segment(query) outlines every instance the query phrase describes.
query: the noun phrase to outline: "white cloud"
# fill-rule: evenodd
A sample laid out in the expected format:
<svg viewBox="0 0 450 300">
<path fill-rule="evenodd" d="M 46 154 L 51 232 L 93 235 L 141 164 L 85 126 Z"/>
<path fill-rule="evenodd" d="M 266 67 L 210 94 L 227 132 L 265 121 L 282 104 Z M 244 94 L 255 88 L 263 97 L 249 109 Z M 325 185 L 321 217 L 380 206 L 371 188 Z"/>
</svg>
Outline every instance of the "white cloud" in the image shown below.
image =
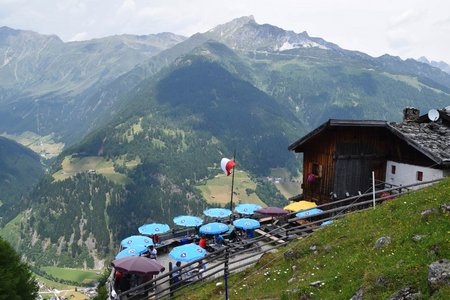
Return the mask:
<svg viewBox="0 0 450 300">
<path fill-rule="evenodd" d="M 80 32 L 76 34 L 71 38 L 70 37 L 69 41 L 80 41 L 88 39 L 88 37 L 89 37 L 87 32 Z"/>
<path fill-rule="evenodd" d="M 119 7 L 117 11 L 117 15 L 125 15 L 134 14 L 136 11 L 136 4 L 134 0 L 124 0 L 121 6 Z"/>
<path fill-rule="evenodd" d="M 412 46 L 415 43 L 413 35 L 408 31 L 402 28 L 398 29 L 390 30 L 387 35 L 387 39 L 390 47 L 394 49 L 397 49 L 403 51 L 408 48 Z"/>
<path fill-rule="evenodd" d="M 417 22 L 424 17 L 427 13 L 427 11 L 421 11 L 413 9 L 410 8 L 399 15 L 396 15 L 390 18 L 390 25 L 393 26 L 400 26 L 405 24 Z"/>
</svg>

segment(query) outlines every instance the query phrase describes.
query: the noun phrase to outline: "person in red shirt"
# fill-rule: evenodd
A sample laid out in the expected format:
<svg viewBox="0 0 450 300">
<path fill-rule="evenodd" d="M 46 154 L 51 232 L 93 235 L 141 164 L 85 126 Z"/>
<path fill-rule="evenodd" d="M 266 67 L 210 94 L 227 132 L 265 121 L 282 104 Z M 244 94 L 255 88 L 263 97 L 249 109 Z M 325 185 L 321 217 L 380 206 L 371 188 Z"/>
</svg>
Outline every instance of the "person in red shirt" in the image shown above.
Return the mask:
<svg viewBox="0 0 450 300">
<path fill-rule="evenodd" d="M 208 248 L 207 247 L 207 241 L 205 237 L 203 236 L 202 235 L 199 241 L 199 246 L 204 249 Z"/>
<path fill-rule="evenodd" d="M 159 242 L 159 236 L 156 234 L 152 236 L 152 239 L 155 245 L 157 245 Z"/>
</svg>

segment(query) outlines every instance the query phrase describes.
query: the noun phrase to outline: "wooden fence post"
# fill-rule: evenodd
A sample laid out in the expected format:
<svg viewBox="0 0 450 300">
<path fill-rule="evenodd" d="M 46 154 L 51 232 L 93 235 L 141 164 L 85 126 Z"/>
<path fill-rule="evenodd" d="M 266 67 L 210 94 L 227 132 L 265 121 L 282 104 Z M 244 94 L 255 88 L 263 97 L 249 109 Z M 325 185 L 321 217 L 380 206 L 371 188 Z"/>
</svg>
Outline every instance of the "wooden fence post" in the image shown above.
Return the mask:
<svg viewBox="0 0 450 300">
<path fill-rule="evenodd" d="M 225 251 L 224 274 L 225 290 L 225 300 L 228 300 L 228 282 L 229 264 L 229 253 L 227 248 Z"/>
<path fill-rule="evenodd" d="M 173 281 L 173 277 L 171 273 L 169 276 L 170 293 L 169 298 L 169 299 L 173 298 L 174 293 L 172 292 L 173 288 L 172 286 L 174 282 Z M 173 269 L 173 267 L 172 262 L 169 262 L 169 271 L 170 273 Z"/>
</svg>

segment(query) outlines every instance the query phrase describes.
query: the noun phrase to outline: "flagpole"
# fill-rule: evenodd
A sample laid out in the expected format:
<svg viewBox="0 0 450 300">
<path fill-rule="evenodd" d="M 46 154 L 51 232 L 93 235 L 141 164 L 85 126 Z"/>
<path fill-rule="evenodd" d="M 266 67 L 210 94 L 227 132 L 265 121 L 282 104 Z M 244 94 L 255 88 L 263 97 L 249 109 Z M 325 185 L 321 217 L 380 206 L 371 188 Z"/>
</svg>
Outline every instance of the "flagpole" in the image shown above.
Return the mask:
<svg viewBox="0 0 450 300">
<path fill-rule="evenodd" d="M 234 186 L 234 179 L 236 167 L 236 164 L 235 166 L 232 173 L 232 179 L 231 192 L 230 209 L 232 212 L 233 208 L 233 202 Z M 233 159 L 234 163 L 235 162 L 236 154 L 236 150 L 234 150 Z"/>
</svg>

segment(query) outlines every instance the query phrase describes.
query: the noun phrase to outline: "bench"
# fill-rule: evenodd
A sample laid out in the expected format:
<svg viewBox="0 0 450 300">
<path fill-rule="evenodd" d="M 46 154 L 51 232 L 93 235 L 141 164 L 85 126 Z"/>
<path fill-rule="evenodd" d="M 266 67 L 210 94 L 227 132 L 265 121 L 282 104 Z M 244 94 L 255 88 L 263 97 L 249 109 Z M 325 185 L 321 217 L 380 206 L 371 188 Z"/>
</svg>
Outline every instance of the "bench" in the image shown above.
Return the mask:
<svg viewBox="0 0 450 300">
<path fill-rule="evenodd" d="M 259 221 L 261 223 L 271 222 L 273 219 L 273 217 L 266 217 L 264 218 L 260 218 Z"/>
</svg>

